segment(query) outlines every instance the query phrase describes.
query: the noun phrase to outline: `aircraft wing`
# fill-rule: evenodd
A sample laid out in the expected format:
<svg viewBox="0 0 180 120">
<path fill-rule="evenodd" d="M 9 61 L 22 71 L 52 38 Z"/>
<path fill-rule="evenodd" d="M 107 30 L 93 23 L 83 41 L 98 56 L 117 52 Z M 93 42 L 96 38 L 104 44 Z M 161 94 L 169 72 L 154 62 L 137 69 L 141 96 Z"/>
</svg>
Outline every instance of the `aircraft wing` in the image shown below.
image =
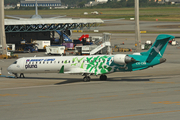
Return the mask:
<svg viewBox="0 0 180 120">
<path fill-rule="evenodd" d="M 103 20 L 104 22 L 111 21 L 124 20 L 126 18 L 118 18 L 120 19 L 115 19 Z"/>
<path fill-rule="evenodd" d="M 55 19 L 65 17 L 67 16 L 65 15 L 62 16 L 52 17 L 48 19 Z"/>
<path fill-rule="evenodd" d="M 79 68 L 70 68 L 69 70 L 65 70 L 64 72 L 64 65 L 63 65 L 60 70 L 59 73 L 73 74 L 82 74 L 86 73 L 91 74 L 93 72 L 89 72 L 85 69 Z"/>
<path fill-rule="evenodd" d="M 7 15 L 4 17 L 11 18 L 19 20 L 23 19 L 25 18 L 22 18 L 14 16 Z"/>
</svg>

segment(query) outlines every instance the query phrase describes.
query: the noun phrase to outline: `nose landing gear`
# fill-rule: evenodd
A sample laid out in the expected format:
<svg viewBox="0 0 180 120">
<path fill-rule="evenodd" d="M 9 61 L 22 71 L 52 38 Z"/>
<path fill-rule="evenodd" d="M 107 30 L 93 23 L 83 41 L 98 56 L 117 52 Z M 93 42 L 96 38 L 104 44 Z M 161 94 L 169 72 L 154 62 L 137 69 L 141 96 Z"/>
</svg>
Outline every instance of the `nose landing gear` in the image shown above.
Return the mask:
<svg viewBox="0 0 180 120">
<path fill-rule="evenodd" d="M 15 77 L 15 79 L 20 78 L 25 78 L 24 73 L 20 73 L 20 74 L 19 78 L 17 73 L 14 73 Z"/>
<path fill-rule="evenodd" d="M 19 78 L 17 77 L 17 73 L 14 73 L 15 77 L 15 79 Z"/>
<path fill-rule="evenodd" d="M 23 78 L 25 78 L 24 73 L 21 73 L 20 75 L 20 79 L 22 75 Z"/>
</svg>

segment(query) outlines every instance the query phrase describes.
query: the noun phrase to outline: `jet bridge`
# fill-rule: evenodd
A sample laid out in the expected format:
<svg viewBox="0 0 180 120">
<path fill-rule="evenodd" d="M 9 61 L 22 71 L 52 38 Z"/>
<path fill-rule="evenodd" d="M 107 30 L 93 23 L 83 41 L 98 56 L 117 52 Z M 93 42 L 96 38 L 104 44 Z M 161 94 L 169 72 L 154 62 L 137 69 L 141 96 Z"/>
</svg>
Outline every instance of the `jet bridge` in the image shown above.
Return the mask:
<svg viewBox="0 0 180 120">
<path fill-rule="evenodd" d="M 104 22 L 100 19 L 79 19 L 67 18 L 53 19 L 49 18 L 37 19 L 27 19 L 21 18 L 23 19 L 5 19 L 5 31 L 6 33 L 13 32 L 36 32 L 51 31 L 55 31 L 60 30 L 58 31 L 67 30 L 74 30 L 89 29 L 93 27 L 97 27 Z"/>
</svg>

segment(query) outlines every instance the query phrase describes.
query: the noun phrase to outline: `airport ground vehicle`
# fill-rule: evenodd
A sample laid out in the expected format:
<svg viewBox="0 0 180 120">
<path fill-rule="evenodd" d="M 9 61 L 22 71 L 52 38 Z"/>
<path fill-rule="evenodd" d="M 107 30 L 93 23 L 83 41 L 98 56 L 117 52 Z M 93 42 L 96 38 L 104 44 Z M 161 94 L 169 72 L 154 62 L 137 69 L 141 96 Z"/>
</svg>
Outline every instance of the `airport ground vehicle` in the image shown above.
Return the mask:
<svg viewBox="0 0 180 120">
<path fill-rule="evenodd" d="M 50 40 L 34 40 L 33 43 L 35 43 L 37 48 L 39 49 L 37 50 L 45 50 L 47 46 L 50 46 L 51 44 Z"/>
<path fill-rule="evenodd" d="M 49 46 L 45 48 L 47 49 L 46 50 L 45 54 L 48 55 L 64 55 L 65 53 L 65 46 Z"/>
<path fill-rule="evenodd" d="M 175 39 L 173 39 L 168 42 L 169 44 L 174 46 L 179 44 L 178 43 Z"/>
</svg>

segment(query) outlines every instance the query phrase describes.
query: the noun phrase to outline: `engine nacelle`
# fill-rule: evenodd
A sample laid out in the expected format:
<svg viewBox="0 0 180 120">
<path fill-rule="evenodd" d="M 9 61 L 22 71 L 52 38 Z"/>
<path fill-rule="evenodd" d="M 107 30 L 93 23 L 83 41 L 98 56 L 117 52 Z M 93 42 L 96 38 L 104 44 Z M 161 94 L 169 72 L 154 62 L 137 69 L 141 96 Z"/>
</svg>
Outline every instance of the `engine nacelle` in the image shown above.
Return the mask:
<svg viewBox="0 0 180 120">
<path fill-rule="evenodd" d="M 129 55 L 124 54 L 120 54 L 118 55 L 114 55 L 114 62 L 117 64 L 126 64 L 131 62 L 135 62 L 135 59 L 131 57 L 127 56 Z"/>
</svg>

